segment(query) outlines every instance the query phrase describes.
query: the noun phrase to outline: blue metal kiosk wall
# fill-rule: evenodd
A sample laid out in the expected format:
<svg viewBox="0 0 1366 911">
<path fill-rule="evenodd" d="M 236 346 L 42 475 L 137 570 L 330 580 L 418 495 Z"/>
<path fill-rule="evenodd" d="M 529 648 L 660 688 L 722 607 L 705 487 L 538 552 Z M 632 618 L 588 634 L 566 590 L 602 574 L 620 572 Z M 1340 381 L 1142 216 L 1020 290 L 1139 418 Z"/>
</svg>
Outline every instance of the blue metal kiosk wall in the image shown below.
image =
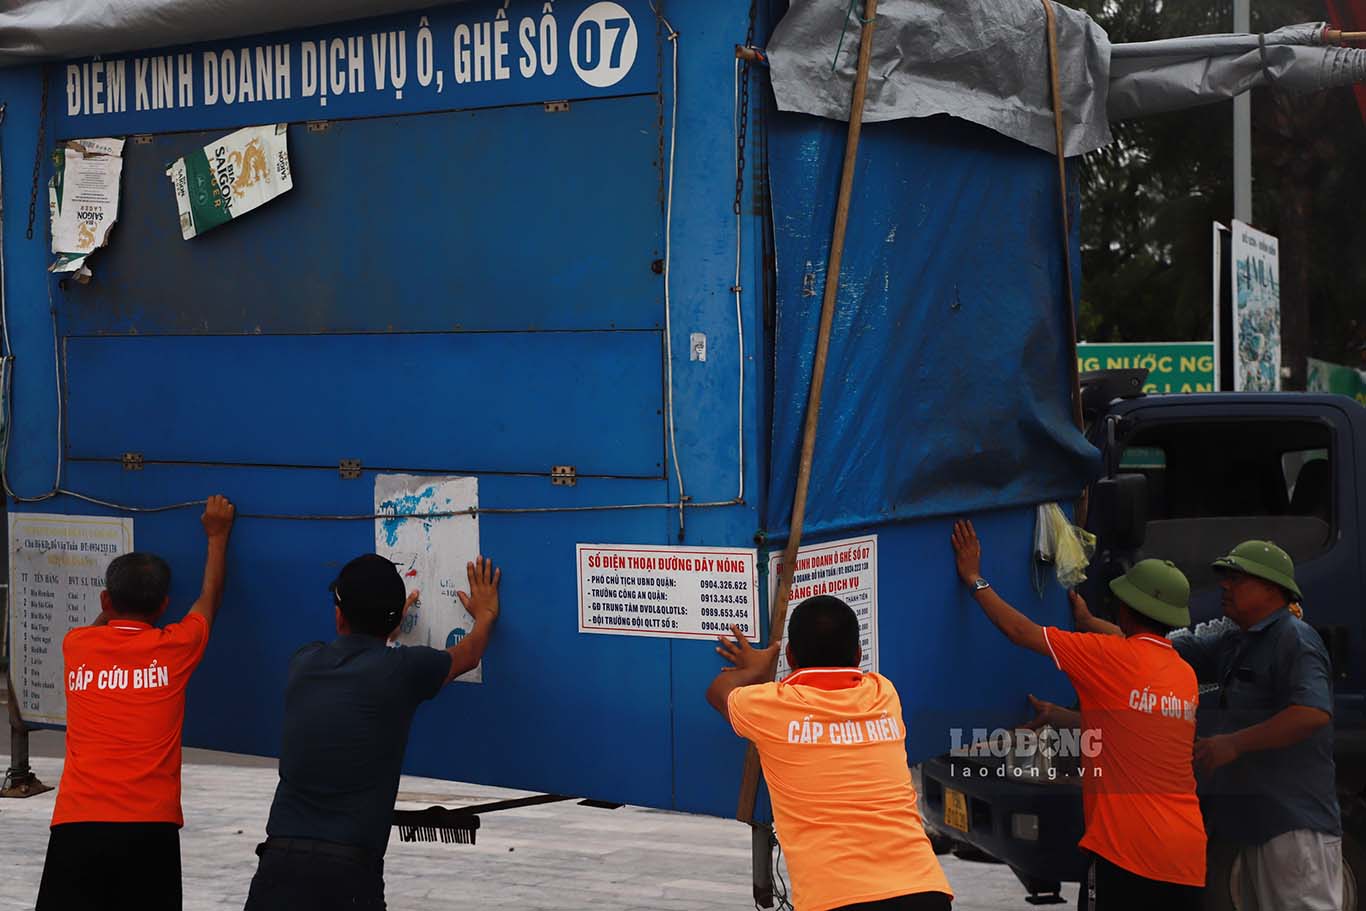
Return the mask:
<svg viewBox="0 0 1366 911">
<path fill-rule="evenodd" d="M 12 351 L 10 486 L 23 498 L 53 487 L 140 509 L 227 492 L 245 514 L 317 518 L 243 518 L 233 537 L 228 602 L 189 695 L 186 744 L 269 755 L 278 748 L 284 668 L 297 644 L 332 634 L 326 585 L 346 558 L 373 548 L 373 523 L 321 517 L 370 514 L 375 470 L 478 476 L 482 548 L 503 566 L 505 611 L 479 686 L 454 686 L 418 714 L 405 766 L 412 773 L 724 815 L 733 810 L 743 747 L 700 698 L 718 662 L 709 643 L 578 634 L 573 554 L 576 541 L 748 545 L 784 524 L 811 312 L 803 290 L 835 195 L 828 164 L 834 126 L 794 117 L 773 122 L 773 205 L 762 190 L 770 154 L 756 102 L 742 212 L 734 213 L 736 81 L 732 49 L 747 31 L 743 4 L 689 1 L 659 23 L 645 0 L 619 0 L 636 40 L 634 60 L 570 44 L 588 2 L 510 3 L 508 68 L 460 56 L 459 27 L 499 29 L 501 3 L 473 2 L 372 22 L 105 58 L 127 60 L 128 108 L 95 113 L 82 74 L 73 93 L 65 65 L 50 68 L 46 104 L 37 67 L 2 72 L 5 290 Z M 1056 592 L 1042 605 L 1029 589 L 1032 504 L 1081 487 L 1086 453 L 1064 432 L 1066 359 L 1059 340 L 1061 274 L 1047 158 L 977 129 L 931 121 L 874 131 L 860 205 L 878 208 L 871 225 L 940 226 L 877 239 L 885 261 L 916 261 L 927 271 L 942 251 L 1025 245 L 977 257 L 981 348 L 933 345 L 942 329 L 901 318 L 919 306 L 896 272 L 855 257 L 853 267 L 886 279 L 875 308 L 853 307 L 844 335 L 915 333 L 915 344 L 884 351 L 854 348 L 829 408 L 815 513 L 818 540 L 867 529 L 881 532 L 881 667 L 904 690 L 914 759 L 946 750 L 951 727 L 1016 721 L 1026 688 L 1057 694 L 1041 660 L 1012 654 L 956 592 L 947 553 L 947 520 L 956 508 L 996 510 L 984 522 L 999 588 L 1054 621 L 1064 614 Z M 40 173 L 37 226 L 25 237 L 35 146 L 77 136 L 138 134 L 127 148 L 120 219 L 87 287 L 49 280 Z M 164 165 L 237 125 L 289 121 L 295 189 L 241 222 L 183 242 Z M 925 491 L 902 483 L 926 460 L 943 465 L 968 438 L 948 428 L 968 397 L 961 372 L 916 387 L 914 370 L 963 358 L 991 360 L 1017 392 L 986 405 L 976 430 L 996 428 L 1000 450 L 1047 441 L 1032 464 L 990 462 L 950 476 L 925 508 L 904 508 Z M 174 615 L 194 597 L 201 557 L 196 510 L 134 511 L 137 547 L 165 554 L 175 568 Z M 242 94 L 244 60 L 275 46 L 293 47 L 290 98 Z M 353 84 L 352 40 L 372 65 L 378 35 L 407 47 L 407 85 Z M 905 155 L 938 173 L 914 194 L 878 194 L 887 162 Z M 1024 188 L 1007 199 L 985 193 L 966 209 L 936 187 L 970 187 L 975 179 Z M 10 510 L 127 514 L 64 494 Z M 155 88 L 158 65 L 179 71 L 180 54 L 192 60 L 190 98 Z M 872 458 L 856 414 L 883 430 L 908 458 Z M 576 486 L 552 486 L 551 465 L 575 465 Z M 303 44 L 314 44 L 314 92 L 305 95 Z M 137 110 L 138 59 L 146 60 L 147 109 Z M 866 481 L 872 493 L 850 510 L 839 498 Z M 706 361 L 687 358 L 692 333 L 707 336 Z M 764 265 L 767 224 L 776 231 L 777 267 Z M 360 459 L 361 479 L 340 478 L 338 460 Z M 218 82 L 215 104 L 203 95 L 212 54 Z M 527 18 L 538 57 L 516 50 Z M 142 453 L 142 471 L 124 471 L 122 453 Z M 423 30 L 431 41 L 431 70 L 421 69 Z M 1008 336 L 987 329 L 1013 312 Z M 560 58 L 548 75 L 544 50 L 553 44 Z M 999 668 L 993 677 L 968 672 L 983 661 Z M 677 465 L 667 420 L 672 389 Z M 559 37 L 540 44 L 547 14 Z M 227 57 L 239 81 L 229 104 Z"/>
</svg>

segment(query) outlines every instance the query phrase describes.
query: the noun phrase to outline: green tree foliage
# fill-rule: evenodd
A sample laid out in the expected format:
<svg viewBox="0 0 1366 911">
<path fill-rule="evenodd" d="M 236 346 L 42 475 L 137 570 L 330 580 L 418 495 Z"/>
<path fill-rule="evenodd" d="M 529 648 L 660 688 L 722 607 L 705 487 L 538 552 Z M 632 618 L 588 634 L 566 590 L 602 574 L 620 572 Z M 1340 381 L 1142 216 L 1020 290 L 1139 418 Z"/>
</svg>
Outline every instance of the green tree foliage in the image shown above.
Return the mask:
<svg viewBox="0 0 1366 911">
<path fill-rule="evenodd" d="M 1114 144 L 1083 159 L 1081 176 L 1083 198 L 1082 247 L 1084 278 L 1080 333 L 1092 341 L 1149 341 L 1211 338 L 1212 222 L 1229 223 L 1232 213 L 1232 108 L 1228 102 L 1197 109 L 1113 124 Z M 1366 225 L 1361 201 L 1366 191 L 1366 128 L 1350 88 L 1303 96 L 1258 89 L 1253 96 L 1254 224 L 1282 240 L 1283 361 L 1296 373 L 1290 387 L 1302 381 L 1305 355 L 1343 363 L 1357 361 L 1366 314 Z M 1082 0 L 1081 4 L 1118 43 L 1231 30 L 1231 0 Z M 1253 29 L 1269 31 L 1286 24 L 1321 20 L 1326 14 L 1320 3 L 1309 0 L 1252 0 Z"/>
</svg>

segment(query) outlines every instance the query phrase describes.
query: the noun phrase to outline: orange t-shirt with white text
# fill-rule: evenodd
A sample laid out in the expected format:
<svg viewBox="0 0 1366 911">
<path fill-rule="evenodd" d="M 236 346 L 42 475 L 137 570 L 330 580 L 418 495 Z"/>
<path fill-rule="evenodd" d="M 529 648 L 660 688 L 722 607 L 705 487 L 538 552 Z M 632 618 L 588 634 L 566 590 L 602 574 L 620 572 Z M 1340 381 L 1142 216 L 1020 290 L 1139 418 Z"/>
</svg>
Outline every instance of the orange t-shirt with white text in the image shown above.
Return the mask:
<svg viewBox="0 0 1366 911">
<path fill-rule="evenodd" d="M 1083 730 L 1101 732 L 1095 755 L 1083 757 L 1082 785 L 1086 833 L 1079 845 L 1127 871 L 1149 879 L 1191 886 L 1205 885 L 1206 839 L 1192 767 L 1198 687 L 1194 672 L 1166 639 L 1149 633 L 1129 637 L 1064 631 L 1046 627 L 1045 638 L 1057 666 L 1068 675 L 1080 700 Z"/>
<path fill-rule="evenodd" d="M 142 822 L 183 824 L 181 805 L 181 744 L 186 686 L 207 645 L 209 627 L 202 615 L 191 613 L 183 620 L 160 629 L 141 622 L 118 618 L 105 625 L 73 629 L 63 640 L 67 718 L 66 757 L 54 809 L 52 825 L 80 822 Z"/>
<path fill-rule="evenodd" d="M 775 826 L 791 874 L 795 911 L 817 911 L 923 892 L 953 894 L 924 831 L 907 761 L 902 708 L 896 690 L 887 678 L 849 668 L 801 669 L 780 682 L 736 688 L 728 698 L 728 715 L 735 732 L 756 744 L 770 793 Z"/>
</svg>

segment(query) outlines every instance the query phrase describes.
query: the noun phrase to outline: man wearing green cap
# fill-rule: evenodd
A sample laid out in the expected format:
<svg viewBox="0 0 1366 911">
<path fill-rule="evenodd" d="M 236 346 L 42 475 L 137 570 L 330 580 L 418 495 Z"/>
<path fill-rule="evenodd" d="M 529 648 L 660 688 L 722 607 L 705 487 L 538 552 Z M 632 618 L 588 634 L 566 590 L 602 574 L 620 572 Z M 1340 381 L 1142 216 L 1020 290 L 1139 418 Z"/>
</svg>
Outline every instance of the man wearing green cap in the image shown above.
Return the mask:
<svg viewBox="0 0 1366 911">
<path fill-rule="evenodd" d="M 1100 751 L 1083 756 L 1082 788 L 1086 830 L 1080 846 L 1095 855 L 1088 886 L 1093 910 L 1104 911 L 1133 908 L 1181 911 L 1198 909 L 1205 878 L 1205 837 L 1192 767 L 1198 689 L 1194 674 L 1164 636 L 1172 628 L 1189 624 L 1187 579 L 1172 563 L 1146 559 L 1110 585 L 1120 602 L 1117 617 L 1122 637 L 1041 627 L 1002 599 L 981 575 L 981 546 L 971 522 L 957 522 L 952 538 L 958 573 L 990 620 L 1015 644 L 1050 657 L 1072 682 L 1081 703 L 1080 715 L 1030 698 L 1042 716 L 1035 722 L 1099 733 Z"/>
<path fill-rule="evenodd" d="M 1200 681 L 1220 686 L 1203 700 L 1198 718 L 1201 736 L 1195 751 L 1211 851 L 1235 852 L 1240 860 L 1242 911 L 1326 911 L 1342 907 L 1341 819 L 1335 791 L 1330 660 L 1318 632 L 1291 613 L 1289 603 L 1302 599 L 1290 555 L 1270 541 L 1246 541 L 1213 563 L 1222 588 L 1221 607 L 1237 627 L 1172 640 L 1177 652 L 1190 663 Z"/>
</svg>

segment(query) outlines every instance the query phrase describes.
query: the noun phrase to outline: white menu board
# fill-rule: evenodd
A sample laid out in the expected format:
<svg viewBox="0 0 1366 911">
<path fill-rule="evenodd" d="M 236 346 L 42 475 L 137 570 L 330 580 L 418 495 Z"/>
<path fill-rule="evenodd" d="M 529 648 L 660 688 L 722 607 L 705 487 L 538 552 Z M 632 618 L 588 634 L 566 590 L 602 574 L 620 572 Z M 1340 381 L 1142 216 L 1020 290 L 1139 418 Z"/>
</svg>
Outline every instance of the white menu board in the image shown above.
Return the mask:
<svg viewBox="0 0 1366 911">
<path fill-rule="evenodd" d="M 9 611 L 11 638 L 11 669 L 19 711 L 26 721 L 65 725 L 66 713 L 62 642 L 68 630 L 92 624 L 99 615 L 105 572 L 111 560 L 133 550 L 133 520 L 126 518 L 9 513 L 10 572 Z"/>
</svg>

